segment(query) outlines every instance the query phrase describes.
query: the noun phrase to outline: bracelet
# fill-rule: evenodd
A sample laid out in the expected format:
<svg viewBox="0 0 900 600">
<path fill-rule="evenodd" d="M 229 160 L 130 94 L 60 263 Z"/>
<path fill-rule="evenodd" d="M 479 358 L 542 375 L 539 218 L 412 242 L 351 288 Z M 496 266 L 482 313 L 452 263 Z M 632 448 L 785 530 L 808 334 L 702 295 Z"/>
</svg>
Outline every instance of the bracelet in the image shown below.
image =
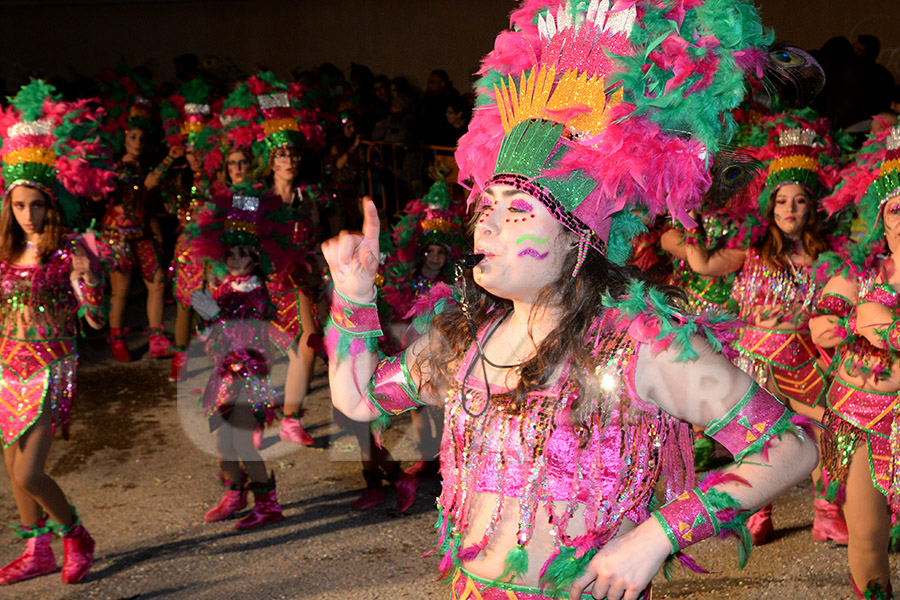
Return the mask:
<svg viewBox="0 0 900 600">
<path fill-rule="evenodd" d="M 881 284 L 875 286 L 871 291 L 864 296 L 860 303 L 867 302 L 877 303 L 889 308 L 896 308 L 900 303 L 900 295 L 889 285 Z"/>
<path fill-rule="evenodd" d="M 369 385 L 368 396 L 369 402 L 383 414 L 396 415 L 416 407 L 424 405 L 419 399 L 417 387 L 410 374 L 406 359 L 406 349 L 399 354 L 382 359 L 377 366 L 374 376 Z"/>
<path fill-rule="evenodd" d="M 763 451 L 772 437 L 779 436 L 792 427 L 791 418 L 792 413 L 769 392 L 753 382 L 741 400 L 723 417 L 711 420 L 705 430 L 706 434 L 720 443 L 732 454 L 735 460 L 739 462 L 748 455 Z"/>
<path fill-rule="evenodd" d="M 691 228 L 685 228 L 683 236 L 683 243 L 694 246 L 698 245 L 700 241 L 701 230 L 697 227 L 693 227 Z"/>
<path fill-rule="evenodd" d="M 652 513 L 652 515 L 660 525 L 668 538 L 671 545 L 673 554 L 696 542 L 718 535 L 721 530 L 721 523 L 710 505 L 706 494 L 698 486 L 682 494 Z"/>
<path fill-rule="evenodd" d="M 378 349 L 378 339 L 383 336 L 373 295 L 373 301 L 366 303 L 360 303 L 353 301 L 334 290 L 330 314 L 326 324 L 323 340 L 327 356 L 338 364 L 348 356 L 355 356 L 364 351 L 375 353 Z"/>
</svg>

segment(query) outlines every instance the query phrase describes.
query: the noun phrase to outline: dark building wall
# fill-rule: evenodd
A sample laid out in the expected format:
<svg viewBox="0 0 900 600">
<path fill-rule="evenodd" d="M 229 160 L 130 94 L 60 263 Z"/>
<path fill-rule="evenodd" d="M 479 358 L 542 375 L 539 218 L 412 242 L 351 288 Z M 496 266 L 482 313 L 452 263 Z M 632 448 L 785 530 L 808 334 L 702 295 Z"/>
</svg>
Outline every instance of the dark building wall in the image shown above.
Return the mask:
<svg viewBox="0 0 900 600">
<path fill-rule="evenodd" d="M 172 57 L 187 51 L 249 73 L 266 66 L 285 79 L 293 68 L 310 68 L 329 60 L 347 73 L 351 60 L 368 65 L 375 73 L 405 76 L 421 86 L 433 68 L 447 69 L 458 89 L 467 89 L 480 57 L 492 47 L 494 35 L 508 24 L 508 14 L 516 4 L 510 0 L 256 0 L 181 1 L 101 0 L 0 0 L 0 21 L 5 32 L 0 40 L 0 74 L 12 90 L 31 72 L 47 75 L 91 74 L 124 60 L 134 65 L 147 64 L 161 80 L 173 78 Z M 873 33 L 881 37 L 882 53 L 879 62 L 889 67 L 900 80 L 900 12 L 894 0 L 761 0 L 764 23 L 775 28 L 780 38 L 792 40 L 805 48 L 817 48 L 831 36 Z"/>
</svg>

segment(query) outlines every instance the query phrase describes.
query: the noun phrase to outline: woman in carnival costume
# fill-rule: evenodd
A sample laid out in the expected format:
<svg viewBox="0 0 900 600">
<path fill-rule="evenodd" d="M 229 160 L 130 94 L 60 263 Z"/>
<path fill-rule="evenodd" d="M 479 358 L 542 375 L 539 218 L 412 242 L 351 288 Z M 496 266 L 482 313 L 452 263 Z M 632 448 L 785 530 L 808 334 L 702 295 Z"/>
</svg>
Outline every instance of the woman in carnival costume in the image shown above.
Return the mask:
<svg viewBox="0 0 900 600">
<path fill-rule="evenodd" d="M 271 325 L 271 339 L 288 357 L 289 364 L 285 384 L 281 439 L 304 445 L 313 445 L 314 441 L 301 425 L 302 405 L 311 380 L 315 353 L 310 341 L 318 329 L 315 317 L 310 278 L 314 247 L 318 240 L 318 212 L 309 187 L 297 186 L 300 153 L 307 144 L 320 145 L 323 141 L 322 129 L 316 121 L 316 113 L 305 105 L 303 87 L 298 84 L 286 84 L 276 79 L 272 73 L 265 72 L 252 77 L 237 87 L 225 103 L 231 108 L 224 113 L 254 131 L 253 152 L 271 175 L 272 179 L 270 191 L 280 197 L 293 214 L 294 228 L 293 241 L 297 250 L 294 262 L 269 275 L 268 287 L 278 311 Z"/>
<path fill-rule="evenodd" d="M 246 506 L 246 491 L 251 490 L 256 498 L 253 510 L 236 522 L 236 529 L 253 529 L 284 519 L 276 497 L 274 474 L 270 475 L 252 440 L 253 429 L 274 419 L 277 396 L 270 378 L 270 357 L 267 349 L 268 323 L 275 313 L 265 282 L 265 275 L 288 256 L 289 225 L 287 214 L 276 196 L 260 194 L 260 188 L 244 183 L 228 188 L 218 183 L 213 191 L 212 206 L 196 216 L 189 228 L 194 255 L 205 257 L 225 268 L 212 290 L 196 290 L 191 293 L 192 306 L 203 321 L 207 352 L 214 360 L 213 372 L 204 392 L 202 403 L 215 439 L 226 490 L 220 503 L 204 515 L 207 522 L 224 521 Z"/>
<path fill-rule="evenodd" d="M 169 381 L 179 381 L 184 378 L 187 360 L 187 346 L 189 342 L 192 322 L 191 293 L 204 287 L 205 264 L 193 256 L 185 229 L 192 219 L 194 212 L 206 201 L 210 184 L 223 161 L 215 129 L 209 124 L 219 110 L 213 105 L 212 90 L 204 80 L 197 78 L 183 85 L 179 93 L 170 98 L 160 106 L 169 148 L 182 148 L 189 168 L 178 177 L 168 178 L 162 188 L 171 201 L 171 207 L 178 219 L 178 232 L 170 274 L 177 306 L 174 336 L 175 344 Z"/>
<path fill-rule="evenodd" d="M 855 162 L 842 171 L 842 183 L 829 200 L 834 210 L 853 204 L 869 233 L 850 249 L 850 259 L 840 266 L 826 286 L 818 307 L 818 315 L 810 324 L 816 343 L 825 348 L 835 348 L 835 376 L 828 393 L 824 423 L 828 432 L 823 441 L 823 460 L 829 498 L 842 499 L 849 534 L 848 553 L 851 586 L 860 598 L 883 599 L 892 597 L 888 556 L 891 528 L 891 508 L 895 513 L 900 507 L 897 497 L 898 429 L 895 421 L 900 385 L 900 346 L 898 342 L 898 303 L 900 246 L 900 126 L 867 139 Z"/>
<path fill-rule="evenodd" d="M 475 268 L 456 291 L 457 304 L 447 302 L 420 339 L 400 355 L 378 360 L 373 341 L 381 334 L 372 292 L 378 263 L 377 212 L 368 201 L 363 236 L 345 232 L 322 246 L 336 286 L 326 341 L 333 401 L 350 418 L 369 420 L 427 404 L 443 405 L 445 414 L 439 529 L 443 571 L 452 578 L 452 598 L 647 598 L 650 581 L 670 555 L 719 532 L 742 532 L 747 511 L 760 507 L 804 477 L 817 462 L 814 441 L 794 423 L 803 422 L 718 352 L 717 326 L 679 311 L 677 300 L 637 279 L 635 271 L 622 268 L 631 251 L 630 238 L 643 227 L 639 211 L 652 218 L 664 210 L 683 221 L 711 182 L 707 159 L 733 127 L 726 113 L 743 98 L 742 76 L 763 66 L 768 38 L 750 4 L 709 0 L 703 3 L 643 1 L 573 7 L 552 2 L 524 2 L 483 63 L 478 109 L 457 153 L 462 179 L 473 181 Z M 695 485 L 689 423 L 698 424 L 733 453 L 739 462 Z M 664 504 L 653 511 L 653 489 L 664 479 Z"/>
<path fill-rule="evenodd" d="M 739 307 L 739 317 L 745 324 L 735 345 L 739 353 L 736 364 L 762 386 L 776 394 L 794 411 L 820 421 L 824 410 L 819 404 L 827 386 L 819 364 L 820 356 L 811 338 L 808 321 L 825 284 L 812 263 L 828 248 L 820 223 L 817 201 L 832 186 L 838 171 L 835 166 L 835 145 L 828 132 L 828 122 L 816 119 L 811 110 L 800 113 L 782 113 L 761 119 L 757 135 L 767 140 L 754 155 L 769 163 L 759 198 L 759 214 L 764 217 L 765 232 L 750 249 L 724 248 L 711 253 L 698 242 L 698 231 L 689 229 L 684 238 L 687 259 L 692 269 L 701 275 L 716 276 L 738 271 L 731 295 Z M 846 543 L 846 528 L 838 506 L 824 500 L 819 469 L 814 472 L 816 515 L 813 526 L 813 539 Z M 769 505 L 749 519 L 748 526 L 756 544 L 765 543 L 774 532 Z"/>
<path fill-rule="evenodd" d="M 155 126 L 151 99 L 153 92 L 152 83 L 132 71 L 118 75 L 112 73 L 103 75 L 108 87 L 105 103 L 108 115 L 104 127 L 116 146 L 124 152 L 116 164 L 119 181 L 116 192 L 107 204 L 102 220 L 99 240 L 104 257 L 114 268 L 110 274 L 111 304 L 109 319 L 112 355 L 116 361 L 127 362 L 133 359 L 125 343 L 124 315 L 133 268 L 136 264 L 147 288 L 147 313 L 151 356 L 157 358 L 170 356 L 170 345 L 162 326 L 165 284 L 159 244 L 162 238 L 158 223 L 152 214 L 148 192 L 159 184 L 162 177 L 177 159 L 183 157 L 183 148 L 173 146 L 164 160 L 151 171 L 147 164 L 147 152 Z"/>
<path fill-rule="evenodd" d="M 75 583 L 83 578 L 92 565 L 94 542 L 58 485 L 44 470 L 56 426 L 67 436 L 76 384 L 77 355 L 76 342 L 82 316 L 95 329 L 104 325 L 103 286 L 93 236 L 64 236 L 64 223 L 72 223 L 80 211 L 77 196 L 99 197 L 114 191 L 115 174 L 94 129 L 96 112 L 87 102 L 69 103 L 60 101 L 53 87 L 39 80 L 31 80 L 0 114 L 0 149 L 4 195 L 0 218 L 0 284 L 2 295 L 0 310 L 0 430 L 6 467 L 21 522 L 16 535 L 26 540 L 26 551 L 0 570 L 0 584 L 9 584 L 56 571 L 56 561 L 50 544 L 54 533 L 64 538 L 63 583 Z"/>
</svg>

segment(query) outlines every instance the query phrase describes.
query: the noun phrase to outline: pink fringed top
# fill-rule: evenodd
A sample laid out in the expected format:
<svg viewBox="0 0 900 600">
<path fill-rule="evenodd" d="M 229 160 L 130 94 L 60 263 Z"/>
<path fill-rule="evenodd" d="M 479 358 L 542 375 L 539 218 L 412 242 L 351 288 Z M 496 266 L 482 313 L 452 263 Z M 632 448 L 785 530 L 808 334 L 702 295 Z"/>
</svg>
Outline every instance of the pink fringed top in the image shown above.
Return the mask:
<svg viewBox="0 0 900 600">
<path fill-rule="evenodd" d="M 734 283 L 732 290 L 732 297 L 740 307 L 739 318 L 752 325 L 753 308 L 763 306 L 774 306 L 790 308 L 790 314 L 808 314 L 814 307 L 821 288 L 815 277 L 815 270 L 809 265 L 794 265 L 789 262 L 785 266 L 779 267 L 766 264 L 756 249 L 750 249 L 743 266 Z"/>
<path fill-rule="evenodd" d="M 527 548 L 539 506 L 551 516 L 557 552 L 547 559 L 546 568 L 564 548 L 575 548 L 578 555 L 603 546 L 617 531 L 625 518 L 639 523 L 647 519 L 654 488 L 661 476 L 665 476 L 669 497 L 685 487 L 692 475 L 684 470 L 692 459 L 687 425 L 637 397 L 633 381 L 639 344 L 624 331 L 610 329 L 594 339 L 596 363 L 588 399 L 566 366 L 557 383 L 546 390 L 530 393 L 519 408 L 510 393 L 496 393 L 486 402 L 483 383 L 473 378 L 474 345 L 466 354 L 445 405 L 446 423 L 441 453 L 443 491 L 439 501 L 443 522 L 453 527 L 442 536 L 479 541 L 457 550 L 459 560 L 471 560 L 485 547 L 501 518 L 505 499 L 516 498 L 519 506 L 518 540 L 520 547 Z M 474 497 L 479 491 L 498 495 L 490 523 L 484 532 L 467 532 Z M 582 506 L 584 523 L 576 529 L 583 535 L 569 536 L 569 522 Z"/>
</svg>

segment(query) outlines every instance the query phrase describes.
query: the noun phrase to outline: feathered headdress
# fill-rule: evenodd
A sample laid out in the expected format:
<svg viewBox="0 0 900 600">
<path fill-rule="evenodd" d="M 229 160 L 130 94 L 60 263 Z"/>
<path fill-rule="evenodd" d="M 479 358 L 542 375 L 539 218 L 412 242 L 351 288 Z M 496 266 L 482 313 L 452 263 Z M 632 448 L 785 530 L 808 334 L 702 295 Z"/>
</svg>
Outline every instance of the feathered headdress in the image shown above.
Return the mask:
<svg viewBox="0 0 900 600">
<path fill-rule="evenodd" d="M 101 197 L 115 189 L 115 173 L 108 148 L 100 142 L 98 118 L 103 112 L 89 100 L 82 100 L 74 103 L 62 101 L 52 86 L 41 80 L 33 80 L 10 99 L 10 105 L 0 113 L 0 159 L 2 163 L 2 182 L 5 198 L 14 186 L 23 185 L 37 188 L 58 202 L 64 223 L 70 227 L 75 225 L 80 207 L 78 197 Z"/>
<path fill-rule="evenodd" d="M 692 226 L 688 213 L 710 187 L 712 159 L 722 140 L 727 140 L 736 128 L 730 112 L 744 99 L 746 75 L 760 76 L 770 60 L 766 50 L 773 36 L 763 30 L 756 10 L 749 2 L 725 0 L 657 0 L 579 1 L 527 0 L 511 15 L 512 30 L 499 34 L 493 52 L 483 59 L 476 111 L 468 133 L 460 140 L 457 155 L 462 179 L 472 180 L 474 194 L 494 183 L 508 183 L 525 190 L 543 202 L 560 221 L 617 264 L 623 264 L 631 251 L 631 239 L 645 227 L 635 209 L 642 208 L 649 218 L 666 213 Z"/>
<path fill-rule="evenodd" d="M 266 274 L 289 267 L 296 253 L 291 244 L 292 227 L 288 210 L 279 196 L 263 192 L 260 186 L 245 182 L 229 187 L 217 182 L 212 188 L 210 201 L 199 211 L 195 212 L 192 222 L 185 228 L 189 237 L 192 256 L 195 260 L 210 260 L 214 263 L 221 264 L 227 248 L 238 245 L 252 246 L 259 251 L 262 270 Z"/>
<path fill-rule="evenodd" d="M 179 93 L 171 96 L 161 104 L 160 112 L 167 141 L 170 147 L 180 145 L 192 147 L 199 151 L 202 155 L 204 171 L 207 175 L 212 175 L 222 167 L 222 152 L 219 142 L 219 131 L 210 125 L 215 121 L 214 116 L 220 112 L 221 100 L 215 98 L 212 88 L 200 77 L 182 85 Z"/>
<path fill-rule="evenodd" d="M 823 205 L 830 214 L 852 210 L 858 217 L 866 233 L 857 242 L 847 247 L 845 256 L 825 256 L 829 276 L 839 269 L 846 276 L 855 271 L 865 271 L 872 267 L 880 254 L 885 251 L 882 212 L 885 201 L 900 194 L 900 125 L 869 136 L 863 144 L 854 161 L 848 164 L 841 170 L 838 184 L 831 195 L 823 200 Z"/>
<path fill-rule="evenodd" d="M 149 135 L 156 134 L 158 127 L 156 109 L 153 100 L 155 96 L 154 85 L 151 79 L 143 76 L 133 69 L 125 65 L 121 65 L 114 70 L 108 69 L 98 75 L 102 104 L 106 111 L 103 128 L 110 139 L 114 150 L 118 155 L 122 150 L 126 131 L 132 129 L 141 129 Z"/>
<path fill-rule="evenodd" d="M 324 134 L 316 119 L 317 113 L 306 100 L 304 88 L 298 83 L 287 84 L 278 80 L 271 72 L 262 72 L 239 84 L 225 101 L 220 119 L 226 140 L 227 151 L 236 148 L 251 148 L 254 155 L 264 164 L 268 164 L 270 151 L 276 148 L 287 146 L 303 147 L 307 145 L 318 148 L 324 144 Z"/>
</svg>

